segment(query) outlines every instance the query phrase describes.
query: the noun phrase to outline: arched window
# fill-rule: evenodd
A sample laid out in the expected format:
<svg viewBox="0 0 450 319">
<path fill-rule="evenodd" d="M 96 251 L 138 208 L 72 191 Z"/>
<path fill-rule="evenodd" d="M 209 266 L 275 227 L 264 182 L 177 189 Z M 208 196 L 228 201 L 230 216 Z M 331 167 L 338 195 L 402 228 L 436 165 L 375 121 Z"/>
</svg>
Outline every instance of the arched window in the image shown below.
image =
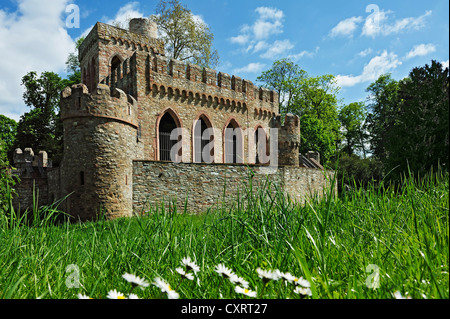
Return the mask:
<svg viewBox="0 0 450 319">
<path fill-rule="evenodd" d="M 193 136 L 193 144 L 194 156 L 193 161 L 196 163 L 214 163 L 214 137 L 212 125 L 205 115 L 201 115 L 199 119 L 195 121 L 194 125 Z"/>
<path fill-rule="evenodd" d="M 181 133 L 180 125 L 179 124 L 171 113 L 171 112 L 167 111 L 160 120 L 158 129 L 159 141 L 159 160 L 162 161 L 180 162 L 182 154 Z"/>
<path fill-rule="evenodd" d="M 243 163 L 243 150 L 242 135 L 242 131 L 238 124 L 235 120 L 231 120 L 227 127 L 225 128 L 224 137 L 224 163 Z"/>
<path fill-rule="evenodd" d="M 122 62 L 118 56 L 114 56 L 112 60 L 111 61 L 111 72 L 110 70 L 111 78 L 111 83 L 113 83 L 117 82 L 120 78 L 120 66 Z"/>
</svg>

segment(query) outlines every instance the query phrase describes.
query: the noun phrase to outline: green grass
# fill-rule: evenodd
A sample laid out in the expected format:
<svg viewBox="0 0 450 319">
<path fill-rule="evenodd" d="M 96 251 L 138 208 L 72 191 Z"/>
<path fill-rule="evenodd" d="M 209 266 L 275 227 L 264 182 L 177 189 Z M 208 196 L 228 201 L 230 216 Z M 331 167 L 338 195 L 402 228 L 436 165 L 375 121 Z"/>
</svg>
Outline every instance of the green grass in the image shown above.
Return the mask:
<svg viewBox="0 0 450 319">
<path fill-rule="evenodd" d="M 294 204 L 279 192 L 249 189 L 234 207 L 221 207 L 199 216 L 171 212 L 161 207 L 145 216 L 80 224 L 61 223 L 55 226 L 51 216 L 58 211 L 53 207 L 34 211 L 33 223 L 25 223 L 16 218 L 0 214 L 0 298 L 33 299 L 37 298 L 66 299 L 77 298 L 78 293 L 104 299 L 110 290 L 116 289 L 126 294 L 131 291 L 131 285 L 122 278 L 123 273 L 130 273 L 146 279 L 150 286 L 142 290 L 133 290 L 140 298 L 166 298 L 152 283 L 156 277 L 164 278 L 185 299 L 246 298 L 234 292 L 234 285 L 220 277 L 213 269 L 221 263 L 249 282 L 249 288 L 258 292 L 258 298 L 302 298 L 293 293 L 294 286 L 281 280 L 269 282 L 265 288 L 255 269 L 275 269 L 308 279 L 311 283 L 312 296 L 303 298 L 335 299 L 391 299 L 396 291 L 413 298 L 443 299 L 449 297 L 449 181 L 448 174 L 432 174 L 415 182 L 413 178 L 405 179 L 399 191 L 395 192 L 383 186 L 349 192 L 338 198 L 330 196 L 323 200 L 313 199 L 304 207 Z M 201 267 L 196 281 L 183 280 L 175 270 L 183 258 L 189 256 Z M 379 288 L 369 288 L 375 276 L 375 269 L 379 275 Z M 79 277 L 79 287 L 67 288 L 76 281 Z"/>
</svg>

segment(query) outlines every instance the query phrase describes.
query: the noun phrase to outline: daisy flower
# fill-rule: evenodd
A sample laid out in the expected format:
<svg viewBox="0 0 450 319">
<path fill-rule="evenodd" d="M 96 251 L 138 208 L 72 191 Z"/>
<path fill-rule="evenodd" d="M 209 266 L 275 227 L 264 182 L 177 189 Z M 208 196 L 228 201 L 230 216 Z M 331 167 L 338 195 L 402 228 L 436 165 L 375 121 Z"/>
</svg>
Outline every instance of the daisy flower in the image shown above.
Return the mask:
<svg viewBox="0 0 450 319">
<path fill-rule="evenodd" d="M 191 257 L 186 257 L 188 258 L 183 258 L 181 262 L 186 268 L 188 271 L 191 270 L 193 270 L 195 274 L 196 273 L 200 271 L 200 267 L 193 262 L 190 258 Z"/>
<path fill-rule="evenodd" d="M 258 294 L 254 291 L 248 290 L 250 289 L 239 287 L 241 286 L 236 286 L 235 288 L 235 292 L 238 293 L 246 295 L 246 296 L 255 298 L 257 295 Z"/>
<path fill-rule="evenodd" d="M 407 297 L 403 297 L 401 293 L 399 292 L 401 291 L 397 291 L 393 294 L 396 300 L 397 299 L 413 299 L 409 296 Z"/>
<path fill-rule="evenodd" d="M 136 294 L 130 293 L 128 297 L 128 299 L 139 299 L 139 298 Z"/>
<path fill-rule="evenodd" d="M 173 290 L 169 291 L 167 295 L 168 295 L 168 299 L 179 299 L 179 294 Z"/>
<path fill-rule="evenodd" d="M 303 295 L 312 296 L 312 293 L 310 288 L 297 287 L 294 289 L 294 293 Z"/>
<path fill-rule="evenodd" d="M 298 278 L 297 277 L 295 281 L 294 279 L 295 284 L 299 285 L 305 288 L 310 288 L 310 282 L 302 277 Z"/>
<path fill-rule="evenodd" d="M 78 299 L 93 299 L 88 296 L 84 295 L 80 293 L 78 295 Z"/>
<path fill-rule="evenodd" d="M 122 277 L 127 281 L 132 284 L 133 288 L 134 287 L 140 286 L 141 288 L 149 286 L 149 285 L 145 280 L 140 278 L 136 276 L 131 274 L 125 273 Z"/>
<path fill-rule="evenodd" d="M 179 297 L 178 293 L 175 292 L 167 282 L 160 278 L 156 278 L 152 285 L 154 285 L 159 288 L 162 292 L 166 292 L 168 296 L 169 299 L 178 299 Z"/>
<path fill-rule="evenodd" d="M 179 274 L 185 278 L 186 278 L 192 281 L 193 279 L 194 281 L 194 276 L 192 274 L 188 273 L 180 267 L 179 267 L 177 268 L 176 269 L 176 270 Z"/>
<path fill-rule="evenodd" d="M 298 279 L 298 278 L 294 276 L 288 272 L 286 273 L 281 273 L 280 271 L 280 274 L 281 278 L 282 278 L 291 283 L 293 283 L 299 280 Z"/>
<path fill-rule="evenodd" d="M 226 267 L 222 264 L 220 264 L 216 266 L 215 271 L 220 275 L 229 278 L 230 278 L 235 274 L 230 269 Z"/>
<path fill-rule="evenodd" d="M 241 287 L 247 288 L 249 287 L 249 283 L 247 281 L 240 277 L 235 274 L 232 274 L 229 278 L 230 282 L 234 284 L 240 284 L 243 286 Z"/>
<path fill-rule="evenodd" d="M 126 299 L 124 295 L 116 290 L 115 289 L 110 291 L 109 291 L 107 295 L 107 298 L 110 299 Z"/>
<path fill-rule="evenodd" d="M 281 274 L 279 270 L 271 271 L 263 270 L 259 268 L 257 268 L 257 272 L 259 277 L 264 281 L 276 280 L 280 279 L 281 276 L 279 275 Z"/>
</svg>

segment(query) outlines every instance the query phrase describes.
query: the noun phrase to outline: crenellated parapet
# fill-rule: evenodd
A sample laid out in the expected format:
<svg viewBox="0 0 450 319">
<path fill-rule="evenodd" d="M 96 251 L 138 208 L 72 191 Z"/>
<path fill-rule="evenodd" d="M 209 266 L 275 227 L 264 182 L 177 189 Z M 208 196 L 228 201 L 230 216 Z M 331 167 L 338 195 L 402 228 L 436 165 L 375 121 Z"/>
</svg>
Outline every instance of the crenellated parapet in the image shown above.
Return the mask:
<svg viewBox="0 0 450 319">
<path fill-rule="evenodd" d="M 17 174 L 22 178 L 30 178 L 35 177 L 38 172 L 40 177 L 45 177 L 45 173 L 44 168 L 51 167 L 51 162 L 48 158 L 48 154 L 44 151 L 40 151 L 36 156 L 32 148 L 25 148 L 23 152 L 22 149 L 19 148 L 14 151 L 13 157 L 14 165 L 18 169 Z"/>
<path fill-rule="evenodd" d="M 231 103 L 237 103 L 249 105 L 250 103 L 256 107 L 255 113 L 264 110 L 269 113 L 278 114 L 279 110 L 278 99 L 278 94 L 274 91 L 269 90 L 257 87 L 250 81 L 237 76 L 191 64 L 187 64 L 173 59 L 169 60 L 162 56 L 157 55 L 148 57 L 149 65 L 146 69 L 150 70 L 147 77 L 151 83 L 149 83 L 150 91 L 155 87 L 158 91 L 163 86 L 167 92 L 169 88 L 174 91 L 177 90 L 185 90 L 190 92 L 194 95 L 203 95 L 214 100 L 216 97 L 219 102 L 222 100 L 226 103 L 227 99 Z"/>
<path fill-rule="evenodd" d="M 132 96 L 117 88 L 111 90 L 110 87 L 104 84 L 99 84 L 93 93 L 89 91 L 85 84 L 79 84 L 64 89 L 61 96 L 61 119 L 63 120 L 74 118 L 97 117 L 107 118 L 115 121 L 119 121 L 134 127 L 138 127 L 138 121 L 137 102 Z"/>
<path fill-rule="evenodd" d="M 88 54 L 91 49 L 95 46 L 99 39 L 108 44 L 126 49 L 147 52 L 152 52 L 159 55 L 165 55 L 164 42 L 160 39 L 153 37 L 155 35 L 155 26 L 151 24 L 144 26 L 139 24 L 134 26 L 130 20 L 131 27 L 133 31 L 129 31 L 99 22 L 95 25 L 79 48 L 80 61 L 82 61 Z"/>
</svg>

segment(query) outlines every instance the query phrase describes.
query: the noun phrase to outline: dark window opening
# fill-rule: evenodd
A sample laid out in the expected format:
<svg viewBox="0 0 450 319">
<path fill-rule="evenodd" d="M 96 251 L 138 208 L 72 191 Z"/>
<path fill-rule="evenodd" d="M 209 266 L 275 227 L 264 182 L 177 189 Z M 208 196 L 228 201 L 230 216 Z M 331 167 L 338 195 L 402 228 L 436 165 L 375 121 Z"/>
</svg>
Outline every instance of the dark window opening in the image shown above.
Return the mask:
<svg viewBox="0 0 450 319">
<path fill-rule="evenodd" d="M 241 142 L 242 144 L 242 134 L 238 125 L 236 124 L 230 123 L 225 130 L 225 163 L 243 163 L 243 157 L 241 153 L 242 147 Z"/>
<path fill-rule="evenodd" d="M 79 175 L 80 179 L 80 185 L 83 186 L 85 185 L 85 178 L 83 170 L 82 173 L 81 171 Z"/>
<path fill-rule="evenodd" d="M 195 123 L 194 132 L 194 162 L 199 163 L 212 163 L 214 160 L 214 150 L 213 145 L 214 141 L 214 137 L 212 133 L 212 128 L 210 131 L 206 122 L 203 117 L 199 117 L 201 118 Z"/>
<path fill-rule="evenodd" d="M 159 157 L 160 161 L 170 161 L 175 162 L 181 155 L 181 147 L 177 152 L 174 148 L 179 141 L 181 140 L 181 136 L 178 136 L 178 139 L 171 139 L 172 132 L 178 128 L 176 123 L 172 116 L 167 112 L 162 118 L 159 125 Z"/>
</svg>

